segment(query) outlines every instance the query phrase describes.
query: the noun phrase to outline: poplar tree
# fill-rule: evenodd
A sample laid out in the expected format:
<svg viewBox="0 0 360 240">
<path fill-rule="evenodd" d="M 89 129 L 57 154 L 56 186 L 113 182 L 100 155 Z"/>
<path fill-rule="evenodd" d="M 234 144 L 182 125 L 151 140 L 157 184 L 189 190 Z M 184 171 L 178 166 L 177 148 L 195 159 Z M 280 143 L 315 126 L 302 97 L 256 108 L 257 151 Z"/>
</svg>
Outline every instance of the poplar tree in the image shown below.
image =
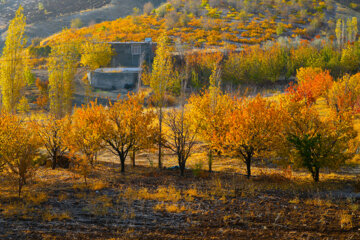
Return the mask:
<svg viewBox="0 0 360 240">
<path fill-rule="evenodd" d="M 154 94 L 154 101 L 158 110 L 159 129 L 158 144 L 158 166 L 161 170 L 162 166 L 162 133 L 163 113 L 163 109 L 166 105 L 166 94 L 174 85 L 178 79 L 178 73 L 174 69 L 173 61 L 171 56 L 170 47 L 168 43 L 168 38 L 166 34 L 163 34 L 159 39 L 156 52 L 156 56 L 152 67 L 152 71 L 149 77 L 150 86 L 153 90 Z"/>
<path fill-rule="evenodd" d="M 53 115 L 57 118 L 61 118 L 68 114 L 72 113 L 72 102 L 74 90 L 74 79 L 78 62 L 79 57 L 77 43 L 67 43 L 58 45 L 52 47 L 52 50 L 50 54 L 48 63 L 49 81 L 49 88 L 50 110 Z"/>
<path fill-rule="evenodd" d="M 24 33 L 26 24 L 26 18 L 23 13 L 23 8 L 20 6 L 16 13 L 15 18 L 10 22 L 4 47 L 1 61 L 0 76 L 1 89 L 2 97 L 3 109 L 8 112 L 14 112 L 22 94 L 21 93 L 23 89 L 26 85 L 27 76 L 29 75 L 29 71 L 26 66 L 26 58 L 24 49 L 27 41 Z"/>
</svg>

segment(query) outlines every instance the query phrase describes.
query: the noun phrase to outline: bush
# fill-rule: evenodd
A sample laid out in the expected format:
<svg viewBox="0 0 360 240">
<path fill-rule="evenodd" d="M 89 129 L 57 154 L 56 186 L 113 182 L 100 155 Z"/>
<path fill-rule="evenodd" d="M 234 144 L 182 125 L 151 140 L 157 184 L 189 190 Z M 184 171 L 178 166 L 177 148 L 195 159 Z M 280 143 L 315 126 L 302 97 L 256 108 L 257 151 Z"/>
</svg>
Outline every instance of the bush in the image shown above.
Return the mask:
<svg viewBox="0 0 360 240">
<path fill-rule="evenodd" d="M 72 20 L 71 23 L 71 28 L 80 28 L 84 26 L 84 25 L 81 19 L 80 18 L 76 18 Z"/>
</svg>

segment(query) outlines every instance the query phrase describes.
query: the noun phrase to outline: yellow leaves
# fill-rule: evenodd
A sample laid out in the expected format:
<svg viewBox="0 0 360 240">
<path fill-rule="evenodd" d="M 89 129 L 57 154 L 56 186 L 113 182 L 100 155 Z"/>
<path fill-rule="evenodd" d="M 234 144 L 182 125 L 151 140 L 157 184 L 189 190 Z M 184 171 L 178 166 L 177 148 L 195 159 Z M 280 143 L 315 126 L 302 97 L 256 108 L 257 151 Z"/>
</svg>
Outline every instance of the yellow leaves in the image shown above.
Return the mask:
<svg viewBox="0 0 360 240">
<path fill-rule="evenodd" d="M 81 64 L 88 67 L 92 70 L 108 65 L 110 63 L 112 55 L 114 54 L 110 44 L 98 41 L 99 42 L 92 41 L 88 41 L 81 45 Z"/>
<path fill-rule="evenodd" d="M 50 55 L 48 63 L 49 79 L 49 86 L 50 108 L 51 112 L 58 118 L 61 118 L 68 114 L 72 113 L 72 100 L 74 89 L 74 78 L 76 71 L 77 62 L 78 54 L 78 44 L 74 41 L 62 44 L 57 44 L 53 46 Z"/>
<path fill-rule="evenodd" d="M 21 97 L 21 90 L 25 87 L 26 83 L 26 77 L 24 73 L 26 69 L 26 51 L 24 50 L 26 43 L 26 38 L 24 35 L 26 23 L 26 19 L 23 13 L 23 8 L 20 6 L 16 13 L 15 18 L 10 22 L 4 47 L 2 57 L 3 61 L 0 66 L 0 81 L 2 97 L 3 109 L 9 112 L 15 112 L 16 108 Z"/>
<path fill-rule="evenodd" d="M 217 94 L 212 96 L 209 92 L 205 92 L 202 96 L 198 96 L 195 95 L 191 96 L 186 107 L 187 111 L 189 111 L 192 118 L 193 123 L 199 128 L 199 134 L 201 138 L 205 141 L 213 148 L 220 148 L 223 138 L 226 134 L 227 130 L 226 118 L 228 117 L 228 114 L 234 106 L 233 101 L 230 96 L 223 94 Z"/>
</svg>

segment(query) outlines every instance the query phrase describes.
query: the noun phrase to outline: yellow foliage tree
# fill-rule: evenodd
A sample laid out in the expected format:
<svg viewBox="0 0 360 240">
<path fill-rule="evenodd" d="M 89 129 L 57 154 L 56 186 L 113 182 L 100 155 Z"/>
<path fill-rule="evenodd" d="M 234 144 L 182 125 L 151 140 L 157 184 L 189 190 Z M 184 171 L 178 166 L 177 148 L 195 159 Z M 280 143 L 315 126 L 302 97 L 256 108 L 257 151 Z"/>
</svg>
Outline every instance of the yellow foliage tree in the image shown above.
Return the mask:
<svg viewBox="0 0 360 240">
<path fill-rule="evenodd" d="M 40 142 L 35 132 L 31 130 L 26 122 L 22 121 L 15 115 L 2 114 L 0 117 L 0 138 L 2 142 L 0 149 L 1 158 L 5 161 L 7 171 L 18 187 L 19 198 L 21 195 L 21 191 L 28 178 L 31 177 L 36 169 L 35 161 L 40 147 Z"/>
<path fill-rule="evenodd" d="M 283 112 L 278 104 L 267 100 L 259 96 L 252 98 L 244 98 L 237 101 L 235 109 L 232 112 L 226 119 L 229 125 L 229 129 L 226 134 L 225 145 L 225 149 L 235 156 L 240 157 L 247 167 L 247 177 L 250 178 L 251 174 L 251 165 L 255 157 L 262 156 L 263 153 L 268 153 L 273 151 L 277 148 L 277 144 L 280 142 L 281 136 L 283 121 Z"/>
<path fill-rule="evenodd" d="M 68 43 L 60 44 L 53 46 L 50 54 L 48 63 L 49 81 L 49 88 L 50 110 L 53 115 L 57 118 L 61 118 L 68 114 L 72 113 L 72 103 L 74 88 L 74 78 L 78 61 L 79 56 L 78 51 L 78 44 L 74 42 L 70 42 Z"/>
<path fill-rule="evenodd" d="M 286 144 L 291 161 L 295 166 L 306 168 L 311 174 L 315 182 L 319 182 L 319 177 L 320 169 L 325 167 L 332 168 L 337 168 L 341 166 L 345 160 L 352 158 L 354 153 L 351 143 L 357 136 L 357 132 L 354 130 L 352 118 L 352 114 L 346 113 L 339 114 L 332 112 L 326 116 L 320 116 L 318 112 L 313 108 L 301 102 L 292 102 L 287 106 L 288 112 L 287 121 L 284 121 L 286 137 L 285 136 Z"/>
<path fill-rule="evenodd" d="M 162 166 L 162 145 L 161 141 L 162 135 L 163 109 L 166 104 L 166 93 L 177 83 L 179 79 L 179 75 L 177 71 L 175 71 L 171 54 L 171 49 L 169 45 L 169 39 L 165 33 L 159 38 L 156 52 L 156 56 L 153 63 L 151 72 L 149 78 L 149 83 L 154 93 L 153 99 L 158 110 L 159 128 L 158 151 L 158 166 L 161 170 Z"/>
<path fill-rule="evenodd" d="M 29 72 L 29 70 L 26 65 L 26 54 L 24 50 L 27 42 L 25 35 L 24 35 L 26 23 L 26 18 L 23 13 L 23 8 L 20 6 L 16 13 L 15 18 L 10 22 L 1 60 L 2 61 L 0 69 L 0 80 L 1 86 L 3 107 L 6 111 L 10 112 L 14 112 L 19 101 L 21 97 L 21 92 L 26 85 L 27 76 Z"/>
</svg>

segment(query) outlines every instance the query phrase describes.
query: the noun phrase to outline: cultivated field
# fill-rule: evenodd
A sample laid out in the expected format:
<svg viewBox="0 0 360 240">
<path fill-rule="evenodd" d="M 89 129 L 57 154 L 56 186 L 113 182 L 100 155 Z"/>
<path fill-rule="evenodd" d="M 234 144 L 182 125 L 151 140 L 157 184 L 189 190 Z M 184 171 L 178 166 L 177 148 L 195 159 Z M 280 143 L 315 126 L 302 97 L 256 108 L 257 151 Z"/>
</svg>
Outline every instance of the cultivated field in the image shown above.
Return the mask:
<svg viewBox="0 0 360 240">
<path fill-rule="evenodd" d="M 320 183 L 314 185 L 308 173 L 277 169 L 266 169 L 260 166 L 254 168 L 254 176 L 248 181 L 243 174 L 245 170 L 239 160 L 231 160 L 225 157 L 216 159 L 214 166 L 215 172 L 210 174 L 194 163 L 204 158 L 198 155 L 191 160 L 185 177 L 180 177 L 177 170 L 160 170 L 149 166 L 148 159 L 157 157 L 140 155 L 137 167 L 127 166 L 126 174 L 121 174 L 116 159 L 110 158 L 108 154 L 102 154 L 85 185 L 83 178 L 75 170 L 41 168 L 24 191 L 24 198 L 20 201 L 16 196 L 16 190 L 9 186 L 7 178 L 3 176 L 0 191 L 1 215 L 0 238 L 20 239 L 250 239 L 355 239 L 359 238 L 360 217 L 360 196 L 357 192 L 360 188 L 360 181 L 355 175 L 343 173 L 323 174 Z M 172 166 L 171 156 L 169 154 L 166 166 Z"/>
</svg>

